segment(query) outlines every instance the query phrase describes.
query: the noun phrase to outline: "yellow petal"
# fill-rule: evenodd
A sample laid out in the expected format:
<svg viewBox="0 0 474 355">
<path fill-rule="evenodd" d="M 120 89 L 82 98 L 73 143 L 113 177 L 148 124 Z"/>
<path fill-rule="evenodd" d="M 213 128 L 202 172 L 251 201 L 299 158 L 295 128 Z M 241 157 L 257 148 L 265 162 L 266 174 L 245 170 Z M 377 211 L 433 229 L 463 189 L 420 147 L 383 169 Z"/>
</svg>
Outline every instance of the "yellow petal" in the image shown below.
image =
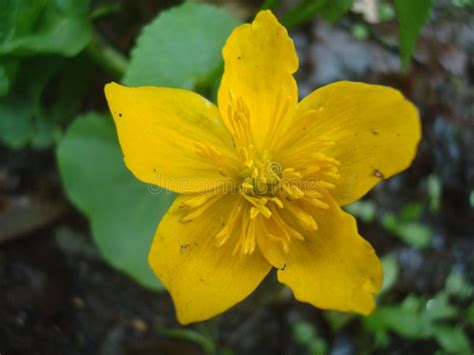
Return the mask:
<svg viewBox="0 0 474 355">
<path fill-rule="evenodd" d="M 270 220 L 267 224 L 267 220 L 257 215 L 256 220 L 257 226 L 256 241 L 259 248 L 261 252 L 268 262 L 273 266 L 280 269 L 285 267 L 286 259 L 286 255 L 283 248 L 282 241 L 284 241 L 283 237 L 279 234 L 283 233 L 277 229 L 276 226 L 268 226 L 274 221 Z"/>
<path fill-rule="evenodd" d="M 250 256 L 233 252 L 237 238 L 231 238 L 219 248 L 215 236 L 223 229 L 232 211 L 241 202 L 241 197 L 233 195 L 223 196 L 209 207 L 207 211 L 199 217 L 189 222 L 180 222 L 187 213 L 182 207 L 183 196 L 178 197 L 159 225 L 149 256 L 149 262 L 153 270 L 171 294 L 176 309 L 178 320 L 183 324 L 205 320 L 225 311 L 248 296 L 258 285 L 267 274 L 271 268 L 270 264 L 266 261 L 257 248 Z"/>
<path fill-rule="evenodd" d="M 334 181 L 336 187 L 331 193 L 339 205 L 344 205 L 360 198 L 382 179 L 387 178 L 407 168 L 414 158 L 421 134 L 420 120 L 417 109 L 398 91 L 388 87 L 352 82 L 338 82 L 320 88 L 301 101 L 295 114 L 295 121 L 293 127 L 293 145 L 289 144 L 285 147 L 280 147 L 282 156 L 282 164 L 290 164 L 295 159 L 300 158 L 302 168 L 306 164 L 301 157 L 312 157 L 308 154 L 301 153 L 312 144 L 317 146 L 317 141 L 329 143 L 319 151 L 340 162 L 339 171 L 340 178 Z M 291 137 L 286 139 L 292 141 Z"/>
<path fill-rule="evenodd" d="M 342 211 L 329 196 L 325 200 L 329 205 L 329 209 L 315 209 L 311 212 L 319 227 L 318 231 L 306 234 L 304 241 L 294 240 L 291 244 L 286 263 L 286 269 L 277 271 L 279 281 L 289 286 L 294 292 L 295 296 L 298 300 L 310 303 L 319 308 L 343 311 L 351 311 L 363 314 L 369 314 L 375 306 L 373 295 L 380 289 L 382 280 L 382 271 L 380 263 L 371 245 L 358 234 L 356 223 L 353 217 Z"/>
<path fill-rule="evenodd" d="M 286 124 L 286 117 L 290 117 L 297 103 L 297 89 L 295 81 L 292 75 L 298 68 L 298 60 L 293 43 L 285 29 L 270 11 L 260 11 L 252 24 L 245 24 L 238 27 L 234 30 L 228 39 L 223 50 L 223 55 L 225 64 L 224 73 L 218 95 L 219 109 L 230 131 L 236 132 L 233 121 L 249 120 L 250 128 L 244 128 L 245 135 L 251 136 L 253 145 L 258 149 L 264 147 L 268 149 L 271 145 L 270 141 L 280 126 Z"/>
<path fill-rule="evenodd" d="M 111 82 L 105 86 L 106 97 L 115 122 L 126 165 L 139 180 L 163 187 L 176 192 L 193 192 L 209 190 L 224 183 L 227 176 L 233 174 L 232 162 L 236 160 L 231 138 L 220 118 L 219 110 L 206 99 L 194 93 L 179 89 L 152 87 L 143 87 L 129 88 Z"/>
</svg>

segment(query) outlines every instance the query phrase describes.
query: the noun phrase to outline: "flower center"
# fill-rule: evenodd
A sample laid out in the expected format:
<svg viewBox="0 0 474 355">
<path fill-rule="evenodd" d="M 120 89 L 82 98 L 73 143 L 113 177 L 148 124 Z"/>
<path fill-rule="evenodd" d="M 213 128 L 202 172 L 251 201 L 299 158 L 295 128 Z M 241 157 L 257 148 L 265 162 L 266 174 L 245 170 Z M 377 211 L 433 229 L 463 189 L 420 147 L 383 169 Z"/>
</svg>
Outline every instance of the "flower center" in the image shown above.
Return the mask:
<svg viewBox="0 0 474 355">
<path fill-rule="evenodd" d="M 253 254 L 257 244 L 257 238 L 267 238 L 268 241 L 279 244 L 283 253 L 287 253 L 293 240 L 304 240 L 304 234 L 317 230 L 318 226 L 311 212 L 315 208 L 327 209 L 329 206 L 325 201 L 328 192 L 333 189 L 338 178 L 338 161 L 321 153 L 309 153 L 305 159 L 308 163 L 298 169 L 290 167 L 283 167 L 275 160 L 269 152 L 257 152 L 253 145 L 238 146 L 237 151 L 240 162 L 240 169 L 237 174 L 239 177 L 237 186 L 224 192 L 216 191 L 209 193 L 189 196 L 182 203 L 182 207 L 187 209 L 187 214 L 182 218 L 182 222 L 190 221 L 201 216 L 218 201 L 225 194 L 238 194 L 241 198 L 234 208 L 224 225 L 215 236 L 216 246 L 220 247 L 232 241 L 234 245 L 233 253 Z M 211 146 L 204 149 L 201 145 L 197 152 L 213 161 L 225 170 L 229 168 Z"/>
<path fill-rule="evenodd" d="M 282 136 L 280 127 L 288 111 L 290 99 L 283 96 L 279 99 L 272 116 L 273 120 L 267 131 L 265 140 L 256 131 L 257 127 L 252 125 L 250 110 L 242 98 L 231 95 L 227 109 L 226 124 L 232 135 L 238 159 L 227 157 L 206 142 L 196 144 L 196 153 L 201 157 L 215 164 L 223 177 L 232 177 L 237 184 L 230 189 L 220 189 L 201 195 L 192 195 L 183 200 L 182 207 L 188 209 L 181 221 L 188 222 L 202 215 L 226 194 L 236 194 L 240 197 L 220 231 L 214 236 L 217 248 L 232 242 L 234 253 L 252 254 L 258 244 L 261 249 L 268 242 L 280 244 L 282 253 L 288 253 L 293 240 L 304 240 L 304 235 L 319 229 L 313 215 L 314 208 L 326 209 L 330 207 L 325 201 L 330 190 L 334 189 L 338 174 L 339 162 L 323 153 L 325 148 L 334 144 L 330 139 L 324 138 L 298 141 L 299 145 L 295 144 L 297 137 L 300 137 L 308 122 L 314 121 L 314 116 L 320 111 L 312 110 Z M 286 150 L 285 162 L 290 162 L 294 167 L 282 166 L 269 151 L 274 151 L 277 145 L 279 151 Z"/>
</svg>

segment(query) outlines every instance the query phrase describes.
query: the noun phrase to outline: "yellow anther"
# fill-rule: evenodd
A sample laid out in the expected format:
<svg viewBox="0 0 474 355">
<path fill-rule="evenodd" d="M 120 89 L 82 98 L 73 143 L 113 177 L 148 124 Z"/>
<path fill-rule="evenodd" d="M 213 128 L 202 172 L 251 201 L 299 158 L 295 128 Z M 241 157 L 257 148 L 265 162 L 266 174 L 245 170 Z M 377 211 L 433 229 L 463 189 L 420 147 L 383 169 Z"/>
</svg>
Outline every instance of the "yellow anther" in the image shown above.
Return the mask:
<svg viewBox="0 0 474 355">
<path fill-rule="evenodd" d="M 282 185 L 282 187 L 289 197 L 294 200 L 297 199 L 304 197 L 304 192 L 293 182 L 289 182 L 285 183 L 285 181 Z"/>
<path fill-rule="evenodd" d="M 327 209 L 329 208 L 329 205 L 326 203 L 316 198 L 306 198 L 303 200 L 314 206 L 318 208 Z"/>
<path fill-rule="evenodd" d="M 188 222 L 193 220 L 199 217 L 217 202 L 222 197 L 219 195 L 215 195 L 203 204 L 201 205 L 196 209 L 184 216 L 181 220 L 181 222 Z"/>
<path fill-rule="evenodd" d="M 271 214 L 271 211 L 266 207 L 267 199 L 257 198 L 243 194 L 242 196 L 254 206 L 261 214 L 267 218 L 270 218 Z"/>
<path fill-rule="evenodd" d="M 212 198 L 216 196 L 215 194 L 200 194 L 196 195 L 193 195 L 181 201 L 180 206 L 182 208 L 187 208 L 194 209 L 199 207 L 205 203 Z"/>
<path fill-rule="evenodd" d="M 309 214 L 300 208 L 298 207 L 293 203 L 288 203 L 286 204 L 285 205 L 286 209 L 292 214 L 301 226 L 305 229 L 310 231 L 314 231 L 318 229 L 317 225 L 313 217 Z"/>
</svg>

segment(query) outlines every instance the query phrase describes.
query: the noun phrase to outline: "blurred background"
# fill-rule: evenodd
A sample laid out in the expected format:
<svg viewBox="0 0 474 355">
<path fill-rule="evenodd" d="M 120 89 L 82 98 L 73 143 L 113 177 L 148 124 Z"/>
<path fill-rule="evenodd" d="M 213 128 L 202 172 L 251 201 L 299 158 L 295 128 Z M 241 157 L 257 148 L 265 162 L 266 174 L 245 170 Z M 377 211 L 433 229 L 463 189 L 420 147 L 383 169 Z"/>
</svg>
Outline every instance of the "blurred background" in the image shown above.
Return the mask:
<svg viewBox="0 0 474 355">
<path fill-rule="evenodd" d="M 472 354 L 474 333 L 474 0 L 294 0 L 186 2 L 175 0 L 34 0 L 0 0 L 0 354 L 95 354 L 106 355 L 185 354 L 333 354 Z M 288 28 L 299 54 L 300 68 L 296 75 L 301 98 L 322 85 L 339 80 L 353 80 L 387 85 L 400 89 L 420 110 L 424 134 L 415 162 L 406 172 L 380 184 L 362 200 L 346 208 L 358 218 L 359 228 L 383 260 L 385 278 L 377 309 L 370 317 L 323 311 L 295 301 L 289 289 L 279 286 L 273 272 L 251 297 L 214 320 L 186 327 L 178 326 L 169 296 L 147 267 L 146 256 L 156 227 L 175 195 L 136 181 L 124 166 L 103 93 L 104 84 L 113 80 L 130 85 L 155 85 L 194 89 L 214 101 L 222 70 L 221 49 L 232 28 L 251 19 L 260 8 L 271 8 Z"/>
</svg>

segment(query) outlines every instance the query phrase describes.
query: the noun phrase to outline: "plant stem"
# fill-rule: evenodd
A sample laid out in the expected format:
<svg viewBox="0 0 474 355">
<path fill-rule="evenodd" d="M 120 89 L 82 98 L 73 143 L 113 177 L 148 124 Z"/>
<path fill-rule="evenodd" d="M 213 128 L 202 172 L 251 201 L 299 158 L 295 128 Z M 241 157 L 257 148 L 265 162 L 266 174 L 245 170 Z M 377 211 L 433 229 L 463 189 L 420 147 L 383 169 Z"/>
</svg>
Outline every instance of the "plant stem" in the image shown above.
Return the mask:
<svg viewBox="0 0 474 355">
<path fill-rule="evenodd" d="M 162 328 L 157 331 L 163 335 L 168 337 L 173 338 L 181 339 L 196 343 L 201 347 L 205 354 L 210 355 L 214 355 L 216 352 L 216 346 L 213 341 L 204 335 L 198 332 L 194 331 L 190 329 L 172 328 Z"/>
<path fill-rule="evenodd" d="M 277 6 L 278 2 L 278 0 L 265 0 L 261 8 L 262 10 L 271 9 L 272 9 Z"/>
<path fill-rule="evenodd" d="M 118 51 L 107 42 L 101 35 L 97 33 L 93 33 L 92 38 L 86 50 L 92 60 L 100 66 L 109 74 L 115 79 L 121 79 L 123 76 L 128 66 L 128 60 L 123 54 Z"/>
</svg>

